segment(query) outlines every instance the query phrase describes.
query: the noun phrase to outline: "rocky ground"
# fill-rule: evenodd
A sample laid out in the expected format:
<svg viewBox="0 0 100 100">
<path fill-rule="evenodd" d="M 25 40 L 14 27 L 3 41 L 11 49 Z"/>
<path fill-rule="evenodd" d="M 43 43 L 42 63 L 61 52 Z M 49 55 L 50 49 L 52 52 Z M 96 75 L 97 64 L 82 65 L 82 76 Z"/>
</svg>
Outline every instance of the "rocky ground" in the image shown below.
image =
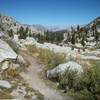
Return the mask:
<svg viewBox="0 0 100 100">
<path fill-rule="evenodd" d="M 41 44 L 37 42 L 34 38 L 29 37 L 25 40 L 17 40 L 19 41 L 12 40 L 11 39 L 12 43 L 11 47 L 5 41 L 1 39 L 0 46 L 0 87 L 0 99 L 16 99 L 21 100 L 19 99 L 32 100 L 72 100 L 70 97 L 66 96 L 67 97 L 62 96 L 60 92 L 45 83 L 44 78 L 41 78 L 40 75 L 43 70 L 44 66 L 37 61 L 39 60 L 34 57 L 38 54 L 30 54 L 27 48 L 27 46 L 31 46 L 30 45 L 36 48 L 38 48 L 47 49 L 56 53 L 58 53 L 65 54 L 67 62 L 68 63 L 61 64 L 54 69 L 52 70 L 48 70 L 47 73 L 47 77 L 53 77 L 57 71 L 60 73 L 62 73 L 69 65 L 72 70 L 76 70 L 77 68 L 77 71 L 82 72 L 84 71 L 84 67 L 85 65 L 89 66 L 91 65 L 90 61 L 99 61 L 100 59 L 100 49 L 92 49 L 94 50 L 86 49 L 85 51 L 81 50 L 79 52 L 77 48 L 76 48 L 73 50 L 72 51 L 70 46 L 59 46 L 55 44 L 47 43 Z M 12 48 L 13 48 L 15 47 L 19 48 L 20 52 L 15 52 Z"/>
<path fill-rule="evenodd" d="M 20 74 L 20 73 L 26 71 L 24 70 L 28 67 L 28 63 L 23 59 L 23 57 L 14 51 L 13 50 L 5 41 L 1 40 L 0 45 L 0 67 L 1 65 L 0 70 L 0 100 L 6 99 L 27 100 L 27 99 L 30 100 L 41 100 L 39 99 L 43 100 L 44 98 L 44 97 L 39 91 L 35 90 L 31 87 L 29 85 Z"/>
</svg>

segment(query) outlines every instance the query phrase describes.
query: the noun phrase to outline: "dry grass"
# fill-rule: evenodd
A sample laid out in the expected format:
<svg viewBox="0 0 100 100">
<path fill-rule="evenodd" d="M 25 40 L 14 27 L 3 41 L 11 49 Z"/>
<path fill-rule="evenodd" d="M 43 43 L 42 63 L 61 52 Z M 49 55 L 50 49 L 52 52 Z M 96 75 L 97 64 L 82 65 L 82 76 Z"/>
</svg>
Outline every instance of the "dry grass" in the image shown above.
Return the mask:
<svg viewBox="0 0 100 100">
<path fill-rule="evenodd" d="M 32 57 L 33 56 L 37 58 L 39 58 L 37 59 L 41 61 L 39 62 L 42 62 L 45 66 L 46 64 L 46 69 L 51 69 L 62 63 L 65 63 L 66 61 L 65 55 L 63 54 L 59 54 L 54 52 L 47 49 L 43 49 L 37 48 L 34 46 L 30 45 L 28 46 L 27 47 L 28 51 L 27 52 L 29 55 L 30 53 Z"/>
<path fill-rule="evenodd" d="M 40 52 L 39 51 L 38 47 L 37 49 L 36 46 L 32 45 L 26 45 L 27 49 L 28 49 L 28 53 L 33 54 Z"/>
<path fill-rule="evenodd" d="M 40 49 L 39 56 L 39 57 L 42 63 L 43 62 L 45 64 L 47 69 L 51 69 L 62 63 L 65 63 L 66 61 L 65 55 L 63 54 L 59 54 L 54 52 L 47 49 Z"/>
<path fill-rule="evenodd" d="M 0 100 L 11 99 L 9 100 L 13 99 L 13 96 L 9 93 L 5 92 L 1 92 L 0 90 Z"/>
</svg>

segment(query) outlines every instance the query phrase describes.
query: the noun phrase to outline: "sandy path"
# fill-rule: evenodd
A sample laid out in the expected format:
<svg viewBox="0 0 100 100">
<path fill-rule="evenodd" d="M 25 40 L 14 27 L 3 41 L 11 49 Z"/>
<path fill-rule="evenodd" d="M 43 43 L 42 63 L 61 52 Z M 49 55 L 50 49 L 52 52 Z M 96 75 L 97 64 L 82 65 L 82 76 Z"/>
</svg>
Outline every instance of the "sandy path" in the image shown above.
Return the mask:
<svg viewBox="0 0 100 100">
<path fill-rule="evenodd" d="M 41 71 L 43 66 L 37 62 L 35 58 L 30 55 L 29 55 L 25 53 L 22 54 L 22 55 L 26 61 L 27 60 L 30 64 L 30 66 L 25 74 L 24 72 L 21 74 L 23 77 L 29 84 L 33 89 L 37 90 L 42 94 L 44 95 L 45 99 L 46 100 L 71 100 L 71 98 L 70 97 L 66 97 L 66 98 L 60 95 L 60 93 L 54 89 L 47 85 L 45 83 L 39 76 L 39 72 Z"/>
</svg>

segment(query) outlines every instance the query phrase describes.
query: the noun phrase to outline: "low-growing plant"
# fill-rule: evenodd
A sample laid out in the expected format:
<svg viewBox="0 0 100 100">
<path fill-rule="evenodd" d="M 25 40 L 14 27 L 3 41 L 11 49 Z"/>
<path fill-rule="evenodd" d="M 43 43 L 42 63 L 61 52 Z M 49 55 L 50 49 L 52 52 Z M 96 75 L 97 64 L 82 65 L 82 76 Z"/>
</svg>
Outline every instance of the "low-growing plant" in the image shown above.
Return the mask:
<svg viewBox="0 0 100 100">
<path fill-rule="evenodd" d="M 75 98 L 75 100 L 100 100 L 100 68 L 99 64 L 94 64 L 96 65 L 86 70 L 81 76 L 76 78 L 76 73 L 73 72 L 68 70 L 61 76 L 63 77 L 60 77 L 59 82 L 59 84 L 60 88 L 64 89 L 67 94 L 69 94 Z"/>
<path fill-rule="evenodd" d="M 68 68 L 64 73 L 63 75 L 59 76 L 59 80 L 58 78 L 59 82 L 59 88 L 64 89 L 66 92 L 71 89 L 74 88 L 75 84 L 75 83 L 77 80 L 77 71 L 73 71 Z"/>
<path fill-rule="evenodd" d="M 19 71 L 16 69 L 8 68 L 10 69 L 5 70 L 2 75 L 2 78 L 5 79 L 11 79 L 15 78 L 19 76 Z"/>
</svg>

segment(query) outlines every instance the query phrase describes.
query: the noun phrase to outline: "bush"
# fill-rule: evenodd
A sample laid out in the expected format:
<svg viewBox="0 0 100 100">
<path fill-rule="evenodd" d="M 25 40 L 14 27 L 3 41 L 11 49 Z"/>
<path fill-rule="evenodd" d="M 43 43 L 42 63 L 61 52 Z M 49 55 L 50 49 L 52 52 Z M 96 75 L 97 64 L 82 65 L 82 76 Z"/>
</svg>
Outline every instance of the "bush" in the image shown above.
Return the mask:
<svg viewBox="0 0 100 100">
<path fill-rule="evenodd" d="M 65 90 L 65 92 L 66 92 L 75 98 L 75 100 L 100 100 L 100 68 L 98 63 L 96 63 L 95 66 L 92 67 L 85 71 L 81 76 L 82 77 L 77 77 L 76 79 L 76 73 L 69 70 L 68 70 L 64 73 L 62 77 L 60 77 L 59 82 L 59 84 L 60 88 Z"/>
<path fill-rule="evenodd" d="M 70 89 L 74 88 L 75 82 L 77 78 L 77 71 L 73 71 L 68 68 L 64 73 L 64 74 L 60 76 L 58 80 L 59 80 L 59 88 L 64 89 L 66 92 Z"/>
<path fill-rule="evenodd" d="M 14 69 L 11 68 L 7 69 L 7 70 L 3 72 L 2 77 L 4 79 L 13 79 L 19 76 L 19 72 L 18 69 Z"/>
<path fill-rule="evenodd" d="M 72 89 L 69 93 L 66 93 L 71 96 L 76 100 L 94 100 L 93 97 L 90 92 L 89 92 L 85 89 L 78 92 L 74 92 Z"/>
<path fill-rule="evenodd" d="M 64 54 L 62 54 L 54 53 L 54 52 L 47 49 L 40 49 L 39 56 L 39 57 L 44 64 L 45 64 L 47 69 L 51 69 L 62 63 L 65 63 L 66 62 L 66 58 L 65 58 Z"/>
</svg>

